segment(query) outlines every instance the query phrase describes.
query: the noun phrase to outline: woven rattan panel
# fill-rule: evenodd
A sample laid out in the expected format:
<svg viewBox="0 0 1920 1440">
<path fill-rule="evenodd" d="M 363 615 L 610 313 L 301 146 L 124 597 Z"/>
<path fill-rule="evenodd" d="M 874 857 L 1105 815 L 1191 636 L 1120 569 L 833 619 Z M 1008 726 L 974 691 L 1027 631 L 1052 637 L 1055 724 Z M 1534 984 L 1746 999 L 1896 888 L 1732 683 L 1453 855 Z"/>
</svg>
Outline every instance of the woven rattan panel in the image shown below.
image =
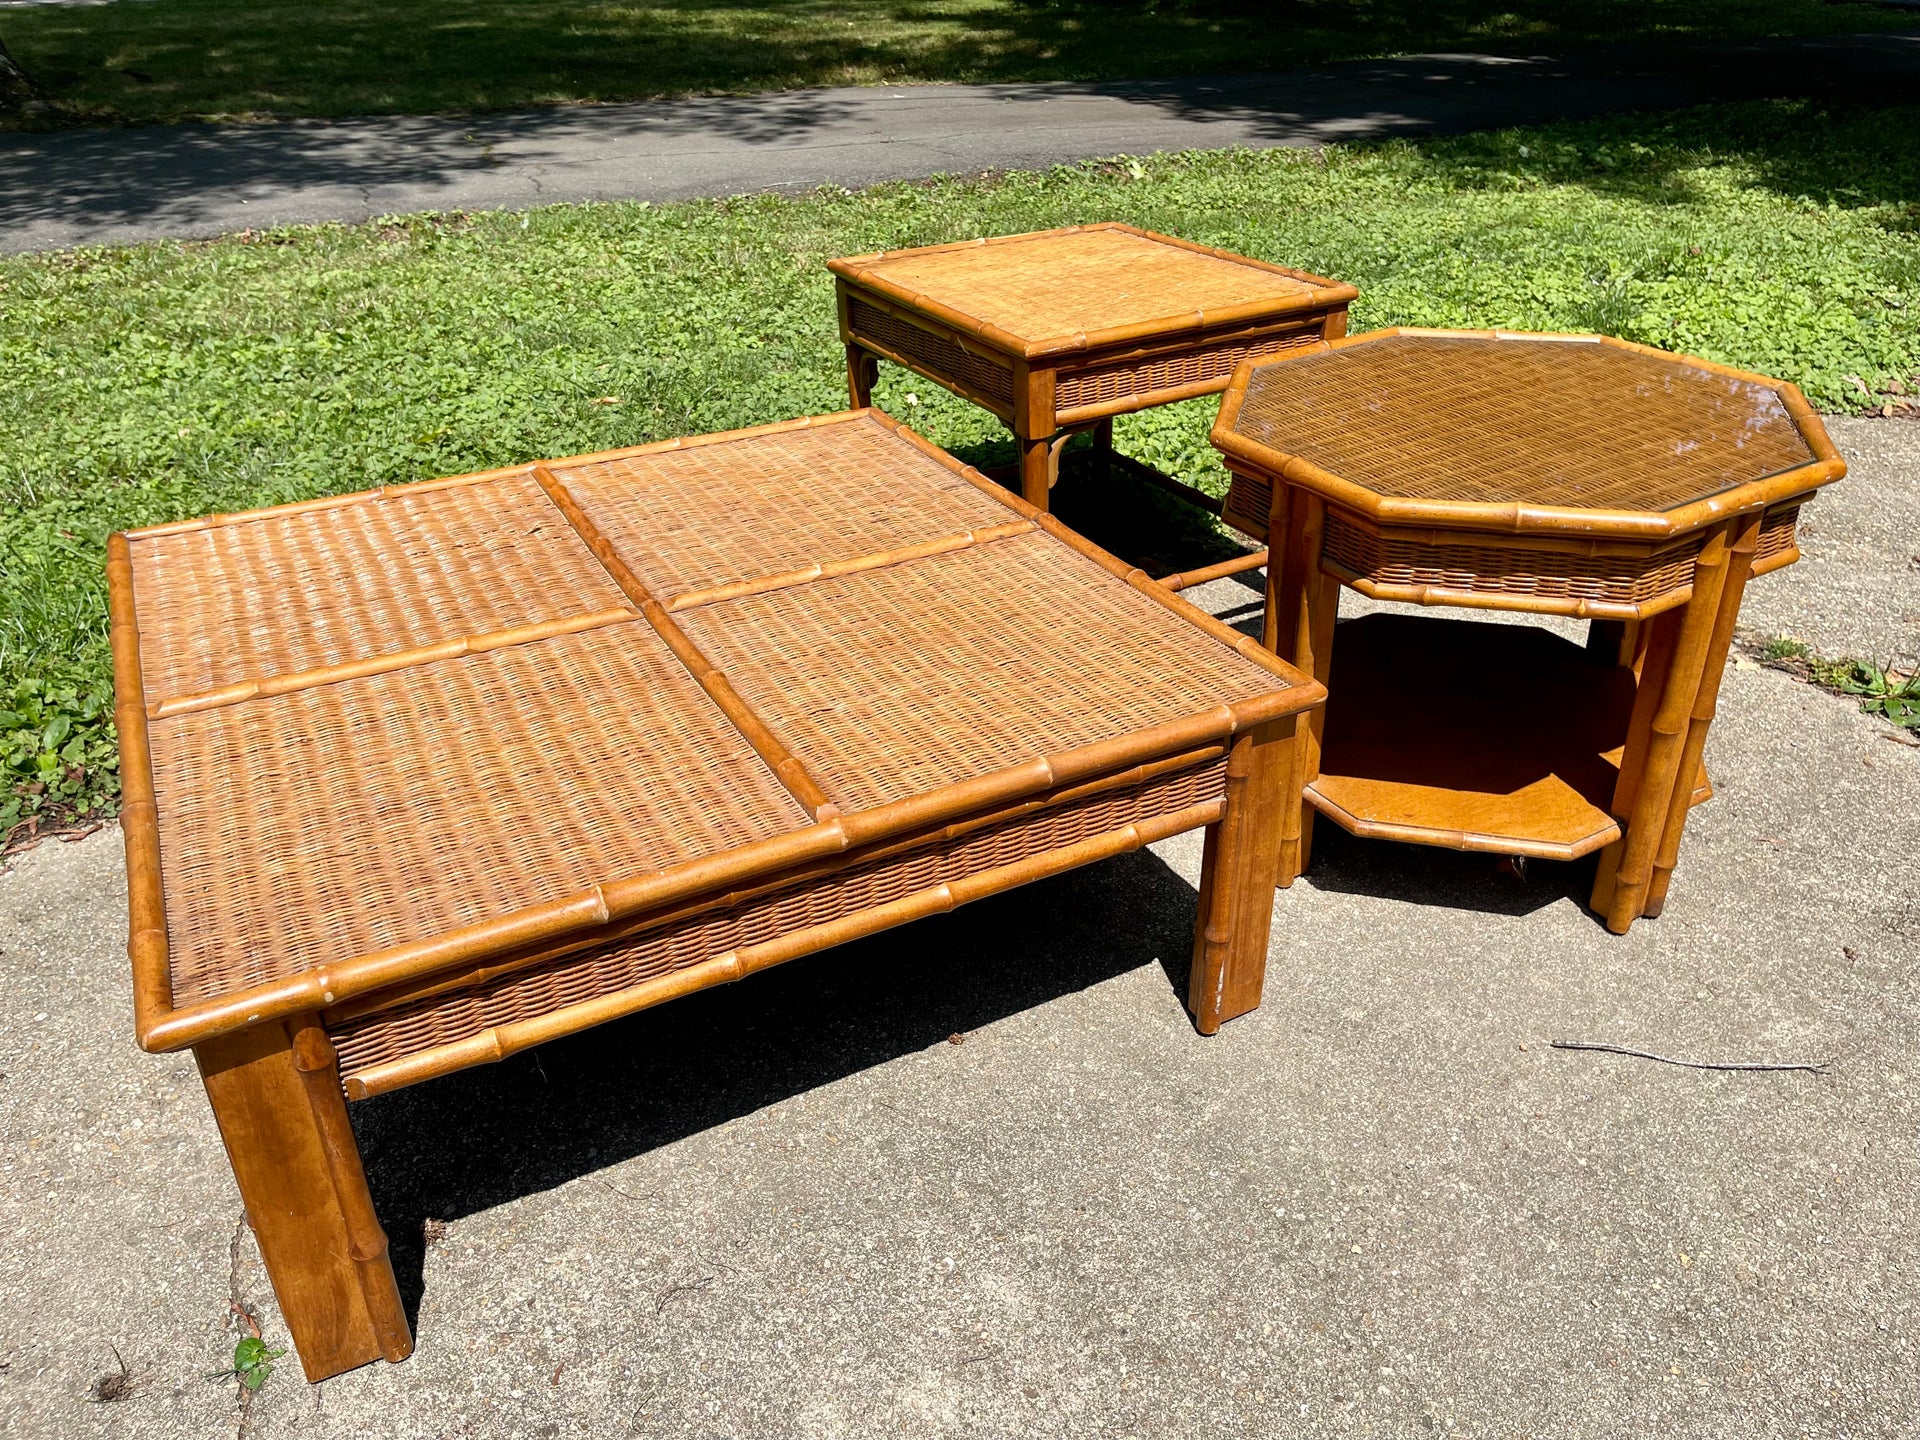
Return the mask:
<svg viewBox="0 0 1920 1440">
<path fill-rule="evenodd" d="M 184 1004 L 288 975 L 314 965 L 430 936 L 583 889 L 610 876 L 637 873 L 801 828 L 809 818 L 645 623 L 631 623 L 155 721 L 151 731 L 175 1002 Z"/>
<path fill-rule="evenodd" d="M 1405 336 L 1387 337 L 1256 369 L 1234 427 L 1237 433 L 1386 496 L 1426 500 L 1662 511 L 1814 460 L 1775 390 L 1758 384 L 1598 343 L 1545 340 Z"/>
<path fill-rule="evenodd" d="M 1228 343 L 1140 361 L 1098 367 L 1061 375 L 1056 384 L 1056 410 L 1107 403 L 1209 381 L 1225 382 L 1242 359 L 1265 359 L 1315 344 L 1321 336 L 1320 324 L 1289 333 L 1266 336 L 1251 343 Z"/>
<path fill-rule="evenodd" d="M 1171 320 L 1263 300 L 1282 303 L 1312 294 L 1311 285 L 1261 267 L 1200 253 L 1121 230 L 1093 229 L 1067 234 L 1044 234 L 1024 239 L 892 255 L 869 264 L 867 271 L 1030 343 L 1163 319 Z"/>
<path fill-rule="evenodd" d="M 471 989 L 452 991 L 347 1023 L 331 1031 L 345 1074 L 460 1040 L 493 1026 L 547 1014 L 563 1006 L 622 991 L 655 976 L 698 963 L 738 948 L 871 908 L 927 888 L 1064 847 L 1154 816 L 1169 814 L 1222 797 L 1225 765 L 1216 763 L 1082 801 L 906 854 L 858 865 L 665 928 L 518 971 Z"/>
<path fill-rule="evenodd" d="M 1061 750 L 1118 737 L 1274 690 L 1274 676 L 1220 644 L 1195 645 L 1192 626 L 1042 533 L 1029 533 L 930 558 L 680 612 L 687 632 L 837 801 L 863 807 L 900 799 Z M 1024 598 L 1046 596 L 1044 626 L 1010 620 Z"/>
<path fill-rule="evenodd" d="M 1691 586 L 1693 562 L 1703 542 L 1701 536 L 1648 556 L 1578 557 L 1565 552 L 1516 550 L 1508 547 L 1438 546 L 1383 540 L 1338 511 L 1329 511 L 1324 555 L 1351 573 L 1377 583 L 1426 586 L 1481 593 L 1613 600 L 1635 605 Z M 1223 511 L 1223 520 L 1263 540 L 1267 538 L 1272 490 L 1263 483 L 1236 472 Z M 1763 518 L 1753 563 L 1760 564 L 1793 548 L 1800 501 L 1769 508 Z"/>
<path fill-rule="evenodd" d="M 916 368 L 1009 407 L 1013 406 L 1013 376 L 1009 366 L 996 364 L 969 351 L 952 340 L 892 316 L 857 299 L 849 299 L 849 321 L 855 336 L 868 338 Z"/>
<path fill-rule="evenodd" d="M 1235 471 L 1231 476 L 1228 494 L 1223 505 L 1222 518 L 1225 522 L 1262 541 L 1267 541 L 1272 501 L 1272 489 L 1268 483 Z"/>
<path fill-rule="evenodd" d="M 132 541 L 143 679 L 149 699 L 203 692 L 240 681 L 297 672 L 473 635 L 623 606 L 626 598 L 531 479 L 520 476 L 489 482 L 392 493 L 386 497 Z"/>
<path fill-rule="evenodd" d="M 1780 555 L 1792 549 L 1796 542 L 1797 519 L 1801 506 L 1800 501 L 1774 507 L 1765 513 L 1761 530 L 1758 536 L 1754 561 L 1756 565 Z"/>
<path fill-rule="evenodd" d="M 757 436 L 752 443 L 694 446 L 555 471 L 593 524 L 655 595 L 667 600 L 686 591 L 803 569 L 811 563 L 848 560 L 978 528 L 1006 525 L 1017 516 L 935 459 L 907 445 L 879 423 L 855 421 Z"/>
<path fill-rule="evenodd" d="M 1501 596 L 1600 601 L 1636 605 L 1691 588 L 1695 560 L 1704 542 L 1704 532 L 1697 532 L 1682 543 L 1646 555 L 1583 555 L 1572 552 L 1416 542 L 1380 536 L 1330 508 L 1326 520 L 1323 562 L 1374 584 L 1408 587 L 1422 586 L 1458 592 Z"/>
</svg>

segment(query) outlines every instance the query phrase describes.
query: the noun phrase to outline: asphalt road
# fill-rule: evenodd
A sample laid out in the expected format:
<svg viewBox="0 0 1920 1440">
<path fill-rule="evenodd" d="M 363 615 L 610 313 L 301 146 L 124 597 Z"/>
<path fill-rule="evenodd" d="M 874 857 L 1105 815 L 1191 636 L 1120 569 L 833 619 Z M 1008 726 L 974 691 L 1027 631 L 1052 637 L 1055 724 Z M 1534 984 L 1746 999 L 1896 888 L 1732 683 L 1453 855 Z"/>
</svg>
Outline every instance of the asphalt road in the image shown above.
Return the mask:
<svg viewBox="0 0 1920 1440">
<path fill-rule="evenodd" d="M 250 126 L 199 125 L 0 136 L 0 252 L 179 237 L 433 209 L 517 208 L 559 201 L 626 199 L 670 200 L 1038 166 L 1096 156 L 1227 146 L 1310 146 L 1340 139 L 1441 133 L 1750 97 L 1920 95 L 1920 35 L 1881 34 L 1829 40 L 1593 49 L 1553 56 L 1449 54 L 1343 64 L 1312 71 L 1117 83 L 830 89 L 455 118 L 408 117 Z"/>
</svg>

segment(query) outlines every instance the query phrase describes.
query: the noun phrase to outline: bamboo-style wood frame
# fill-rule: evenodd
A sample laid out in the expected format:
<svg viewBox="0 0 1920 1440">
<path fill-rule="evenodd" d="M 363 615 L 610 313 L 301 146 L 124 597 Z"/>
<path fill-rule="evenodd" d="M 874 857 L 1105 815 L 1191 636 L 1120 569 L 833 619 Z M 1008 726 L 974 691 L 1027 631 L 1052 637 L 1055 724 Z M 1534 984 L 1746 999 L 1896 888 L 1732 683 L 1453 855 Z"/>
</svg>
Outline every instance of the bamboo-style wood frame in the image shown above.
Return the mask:
<svg viewBox="0 0 1920 1440">
<path fill-rule="evenodd" d="M 853 406 L 869 406 L 880 359 L 912 370 L 992 413 L 1013 430 L 1019 445 L 1022 495 L 1034 507 L 1045 511 L 1066 442 L 1075 434 L 1092 431 L 1099 451 L 1111 455 L 1111 419 L 1120 414 L 1222 391 L 1228 383 L 1233 363 L 1264 342 L 1330 340 L 1345 334 L 1347 309 L 1358 293 L 1354 286 L 1124 224 L 1108 223 L 831 260 Z M 1129 234 L 1169 247 L 1288 277 L 1309 287 L 1305 292 L 1135 323 L 1047 336 L 1020 336 L 968 313 L 963 299 L 935 297 L 907 286 L 887 274 L 885 261 L 991 246 L 1032 246 L 1031 264 L 1045 266 L 1044 241 L 1102 230 Z M 1077 376 L 1204 355 L 1219 355 L 1217 376 L 1176 384 L 1139 383 L 1110 399 L 1072 404 L 1059 397 Z M 860 321 L 863 306 L 927 341 L 911 352 Z M 997 378 L 991 386 L 938 357 L 954 352 L 973 358 Z"/>
<path fill-rule="evenodd" d="M 1625 933 L 1636 919 L 1661 914 L 1689 809 L 1710 793 L 1701 778 L 1705 742 L 1746 581 L 1798 559 L 1791 532 L 1800 507 L 1816 489 L 1844 476 L 1847 467 L 1799 389 L 1768 377 L 1607 337 L 1397 328 L 1333 339 L 1312 354 L 1403 336 L 1595 343 L 1773 388 L 1808 446 L 1810 462 L 1662 512 L 1407 499 L 1387 496 L 1235 431 L 1254 371 L 1298 357 L 1242 365 L 1227 389 L 1212 437 L 1236 478 L 1225 512 L 1228 520 L 1271 544 L 1264 640 L 1276 653 L 1327 683 L 1341 585 L 1376 598 L 1424 605 L 1568 616 L 1593 621 L 1592 653 L 1635 671 L 1637 688 L 1610 808 L 1583 842 L 1551 844 L 1529 834 L 1480 834 L 1458 822 L 1457 808 L 1410 784 L 1394 792 L 1422 819 L 1408 824 L 1350 812 L 1317 790 L 1326 719 L 1323 709 L 1303 725 L 1291 786 L 1300 799 L 1284 818 L 1277 883 L 1287 887 L 1309 865 L 1316 812 L 1360 836 L 1565 860 L 1601 851 L 1591 904 L 1615 933 Z M 1388 584 L 1341 564 L 1325 553 L 1329 518 L 1404 549 L 1474 556 L 1473 571 L 1447 584 Z M 1525 591 L 1529 580 L 1573 573 L 1580 562 L 1600 555 L 1631 564 L 1678 556 L 1680 573 L 1633 603 Z"/>
<path fill-rule="evenodd" d="M 136 1038 L 147 1051 L 194 1050 L 286 1317 L 310 1380 L 381 1357 L 401 1359 L 411 1343 L 344 1109 L 346 1102 L 446 1074 L 795 958 L 1196 828 L 1209 832 L 1189 1003 L 1202 1033 L 1257 1005 L 1266 955 L 1279 809 L 1293 764 L 1297 717 L 1324 700 L 1324 687 L 879 412 L 862 410 L 116 534 L 109 541 L 108 576 L 122 761 Z M 158 720 L 515 645 L 632 623 L 655 633 L 811 818 L 787 833 L 658 870 L 607 876 L 575 893 L 454 930 L 176 1006 L 170 971 L 163 866 L 149 726 Z M 1017 764 L 882 805 L 843 808 L 675 619 L 704 606 L 1041 533 L 1272 677 L 1273 689 L 1112 739 L 1036 754 Z M 144 539 L 377 502 L 394 495 L 515 477 L 534 480 L 628 600 L 629 605 L 181 695 L 146 694 L 131 547 Z M 657 599 L 575 500 L 562 477 L 582 465 L 821 427 L 876 425 L 1013 513 L 1005 523 Z M 380 1015 L 571 955 L 589 953 L 794 887 L 831 886 L 848 869 L 1026 825 L 1096 797 L 1132 795 L 1165 778 L 1223 765 L 1225 794 L 1139 819 L 874 905 L 842 912 L 619 989 L 342 1073 L 332 1038 Z"/>
</svg>

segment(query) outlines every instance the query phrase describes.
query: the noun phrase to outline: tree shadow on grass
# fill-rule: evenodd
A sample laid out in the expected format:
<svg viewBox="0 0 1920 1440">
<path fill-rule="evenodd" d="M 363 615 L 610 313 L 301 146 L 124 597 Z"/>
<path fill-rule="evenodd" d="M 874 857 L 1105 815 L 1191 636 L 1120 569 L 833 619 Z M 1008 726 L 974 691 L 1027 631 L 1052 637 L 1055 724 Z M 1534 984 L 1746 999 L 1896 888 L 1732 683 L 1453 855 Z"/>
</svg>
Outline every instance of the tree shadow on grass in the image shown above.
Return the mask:
<svg viewBox="0 0 1920 1440">
<path fill-rule="evenodd" d="M 592 168 L 617 156 L 671 164 L 714 150 L 693 168 L 722 189 L 865 182 L 886 171 L 847 158 L 884 139 L 934 165 L 957 144 L 945 101 L 879 114 L 868 98 L 815 88 L 752 96 L 708 95 L 614 111 L 564 108 L 452 118 L 446 115 L 695 88 L 818 85 L 877 78 L 1003 80 L 1057 74 L 1056 83 L 972 92 L 974 106 L 1036 105 L 1035 128 L 1062 124 L 1060 104 L 1091 97 L 1137 108 L 1141 147 L 1282 146 L 1434 135 L 1714 102 L 1798 95 L 1851 106 L 1907 99 L 1920 91 L 1920 34 L 1720 47 L 1707 56 L 1666 40 L 1558 55 L 1447 54 L 1343 63 L 1304 74 L 1293 67 L 1357 50 L 1332 43 L 1323 57 L 1262 6 L 1203 7 L 1130 0 L 1013 4 L 991 21 L 953 33 L 848 27 L 832 0 L 768 15 L 729 0 L 687 0 L 666 9 L 608 11 L 556 28 L 549 5 L 535 0 L 409 19 L 366 4 L 252 9 L 222 32 L 217 63 L 191 35 L 227 11 L 206 3 L 4 12 L 31 64 L 34 26 L 67 26 L 68 59 L 39 64 L 42 87 L 57 95 L 101 68 L 95 42 L 180 52 L 173 82 L 155 59 L 153 86 L 203 84 L 207 65 L 231 65 L 233 93 L 202 96 L 199 109 L 291 114 L 408 111 L 377 127 L 327 125 L 189 126 L 0 137 L 0 235 L 52 223 L 67 244 L 131 224 L 191 235 L 233 225 L 239 197 L 270 200 L 274 225 L 434 204 L 522 205 L 575 194 L 634 193 L 635 171 Z M 1809 114 L 1618 122 L 1612 147 L 1579 137 L 1530 158 L 1498 145 L 1436 147 L 1424 159 L 1426 174 L 1466 186 L 1548 181 L 1681 200 L 1703 144 L 1751 162 L 1758 183 L 1843 204 L 1914 200 L 1911 124 L 1861 118 Z M 1396 3 L 1361 7 L 1293 6 L 1333 34 L 1347 25 L 1382 48 L 1457 45 L 1484 52 L 1513 12 L 1460 4 L 1415 23 L 1416 6 Z M 1635 31 L 1624 7 L 1595 4 L 1587 25 L 1548 25 L 1544 0 L 1516 31 L 1548 44 Z M 1103 109 L 1079 145 L 1113 146 L 1114 118 Z M 1724 32 L 1720 21 L 1689 26 L 1663 10 L 1663 36 Z M 139 27 L 164 14 L 180 35 L 141 41 Z M 790 166 L 752 157 L 782 147 L 796 151 Z M 1181 79 L 1071 78 L 1137 75 L 1142 68 Z"/>
<path fill-rule="evenodd" d="M 1874 95 L 1756 102 L 1648 115 L 1619 115 L 1571 126 L 1553 126 L 1527 133 L 1487 132 L 1434 141 L 1423 147 L 1420 164 L 1424 174 L 1467 188 L 1501 188 L 1538 184 L 1578 186 L 1604 195 L 1653 204 L 1685 204 L 1699 199 L 1693 171 L 1707 163 L 1735 166 L 1747 183 L 1786 198 L 1842 208 L 1892 207 L 1884 223 L 1894 230 L 1920 231 L 1920 149 L 1911 140 L 1920 130 L 1920 70 L 1901 104 L 1885 108 Z"/>
<path fill-rule="evenodd" d="M 546 0 L 337 0 L 322 6 L 213 0 L 172 0 L 165 6 L 36 7 L 6 12 L 8 41 L 40 86 L 71 117 L 141 121 L 218 114 L 328 115 L 470 112 L 572 101 L 618 101 L 674 94 L 871 83 L 1109 80 L 1213 72 L 1276 71 L 1409 52 L 1538 52 L 1637 41 L 1657 54 L 1678 42 L 1887 28 L 1903 18 L 1862 9 L 1841 16 L 1815 0 L 1282 0 L 1015 0 L 968 6 L 828 0 L 673 0 L 650 6 L 562 5 Z"/>
</svg>

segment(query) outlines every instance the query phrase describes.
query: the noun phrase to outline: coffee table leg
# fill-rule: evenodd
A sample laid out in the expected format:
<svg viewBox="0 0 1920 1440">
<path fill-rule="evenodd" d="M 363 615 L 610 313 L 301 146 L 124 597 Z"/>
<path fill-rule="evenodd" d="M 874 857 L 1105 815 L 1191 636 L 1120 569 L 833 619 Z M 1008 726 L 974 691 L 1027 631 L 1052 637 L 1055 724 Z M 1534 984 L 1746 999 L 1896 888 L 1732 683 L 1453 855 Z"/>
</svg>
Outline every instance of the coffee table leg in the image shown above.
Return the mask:
<svg viewBox="0 0 1920 1440">
<path fill-rule="evenodd" d="M 1260 1002 L 1270 932 L 1275 868 L 1278 857 L 1281 813 L 1288 803 L 1297 747 L 1297 718 L 1291 717 L 1255 728 L 1235 738 L 1228 757 L 1225 812 L 1221 820 L 1207 829 L 1188 1003 L 1201 1034 L 1215 1034 L 1225 1021 L 1253 1010 Z"/>
<path fill-rule="evenodd" d="M 318 1381 L 382 1357 L 396 1362 L 411 1353 L 412 1340 L 382 1231 L 374 1211 L 340 1085 L 337 1056 L 320 1025 L 310 1019 L 256 1026 L 197 1047 L 196 1056 L 247 1212 L 308 1380 Z"/>
<path fill-rule="evenodd" d="M 852 408 L 858 409 L 871 406 L 874 386 L 877 382 L 878 362 L 874 355 L 857 344 L 848 343 L 845 347 L 848 377 Z"/>
<path fill-rule="evenodd" d="M 1737 521 L 1726 574 L 1703 671 L 1691 712 L 1678 772 L 1642 913 L 1648 919 L 1662 913 L 1686 821 L 1692 806 L 1694 779 L 1700 772 L 1708 730 L 1717 710 L 1717 698 L 1761 527 L 1762 516 L 1757 513 Z"/>
<path fill-rule="evenodd" d="M 1647 731 L 1643 760 L 1636 767 L 1632 734 L 1622 766 L 1623 781 L 1638 770 L 1619 843 L 1602 854 L 1603 868 L 1615 853 L 1619 858 L 1604 912 L 1609 930 L 1623 935 L 1646 910 L 1657 860 L 1680 775 L 1686 774 L 1686 792 L 1691 793 L 1694 772 L 1683 772 L 1682 761 L 1718 623 L 1720 604 L 1734 560 L 1730 547 L 1730 526 L 1712 531 L 1697 559 L 1692 593 L 1680 620 L 1664 675 L 1655 668 L 1656 656 L 1650 653 L 1640 682 L 1662 684 Z M 1596 900 L 1607 885 L 1605 877 L 1596 882 Z"/>
</svg>

